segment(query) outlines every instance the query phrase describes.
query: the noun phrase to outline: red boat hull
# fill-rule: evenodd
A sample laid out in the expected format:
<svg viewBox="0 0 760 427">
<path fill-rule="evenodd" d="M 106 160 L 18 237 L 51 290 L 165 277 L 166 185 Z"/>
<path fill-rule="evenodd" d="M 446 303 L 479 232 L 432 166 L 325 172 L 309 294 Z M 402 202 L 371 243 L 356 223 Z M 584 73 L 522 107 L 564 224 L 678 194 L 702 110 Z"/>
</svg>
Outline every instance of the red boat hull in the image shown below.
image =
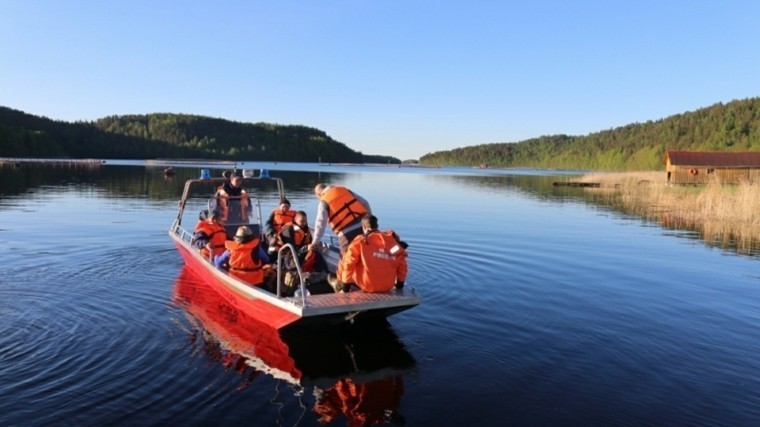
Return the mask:
<svg viewBox="0 0 760 427">
<path fill-rule="evenodd" d="M 198 277 L 188 267 L 183 267 L 175 283 L 174 294 L 175 301 L 200 320 L 204 327 L 208 331 L 218 340 L 225 343 L 229 350 L 235 353 L 226 357 L 217 357 L 219 361 L 225 363 L 231 360 L 239 363 L 238 355 L 248 358 L 256 358 L 264 363 L 267 367 L 284 373 L 293 381 L 298 382 L 302 376 L 289 352 L 289 348 L 279 335 L 279 331 L 246 315 L 245 313 L 230 306 L 227 299 L 220 295 L 204 281 Z"/>
<path fill-rule="evenodd" d="M 218 279 L 210 272 L 210 268 L 214 268 L 210 264 L 204 265 L 202 261 L 195 257 L 181 244 L 175 241 L 175 243 L 186 264 L 193 272 L 218 293 L 232 306 L 257 320 L 277 329 L 284 327 L 299 320 L 300 316 L 286 310 L 273 305 L 262 299 L 251 298 L 250 296 L 241 294 Z"/>
</svg>

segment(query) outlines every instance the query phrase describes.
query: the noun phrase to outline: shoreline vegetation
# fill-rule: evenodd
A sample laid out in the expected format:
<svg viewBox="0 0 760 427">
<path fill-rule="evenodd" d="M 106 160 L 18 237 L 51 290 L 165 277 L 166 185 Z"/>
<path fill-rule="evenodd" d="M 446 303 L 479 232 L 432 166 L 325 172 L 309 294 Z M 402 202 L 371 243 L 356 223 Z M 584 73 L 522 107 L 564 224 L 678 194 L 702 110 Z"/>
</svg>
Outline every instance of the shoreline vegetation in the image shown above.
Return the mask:
<svg viewBox="0 0 760 427">
<path fill-rule="evenodd" d="M 598 183 L 599 187 L 585 188 L 586 192 L 593 194 L 603 203 L 614 206 L 625 212 L 659 223 L 663 226 L 672 229 L 690 230 L 699 232 L 705 242 L 719 245 L 721 248 L 734 247 L 738 253 L 751 254 L 753 249 L 760 241 L 760 184 L 746 181 L 735 184 L 725 184 L 716 179 L 711 180 L 708 184 L 695 186 L 674 185 L 668 183 L 665 172 L 644 171 L 646 172 L 591 172 L 579 178 L 575 182 L 588 183 Z"/>
<path fill-rule="evenodd" d="M 590 172 L 576 178 L 572 178 L 566 183 L 589 184 L 580 185 L 596 202 L 659 224 L 669 229 L 689 230 L 698 232 L 706 243 L 726 248 L 732 247 L 739 253 L 751 255 L 754 248 L 760 246 L 760 184 L 744 181 L 737 184 L 721 183 L 716 175 L 707 185 L 675 185 L 667 182 L 667 174 L 662 171 L 615 172 Z M 77 159 L 61 158 L 53 159 L 0 157 L 0 164 L 43 163 L 74 164 L 97 168 L 108 161 L 101 159 Z M 146 166 L 166 165 L 198 162 L 202 163 L 237 164 L 231 161 L 190 159 L 146 159 Z M 407 167 L 431 167 L 427 165 L 393 165 L 376 165 L 376 166 Z M 350 166 L 354 164 L 333 163 L 337 165 Z"/>
</svg>

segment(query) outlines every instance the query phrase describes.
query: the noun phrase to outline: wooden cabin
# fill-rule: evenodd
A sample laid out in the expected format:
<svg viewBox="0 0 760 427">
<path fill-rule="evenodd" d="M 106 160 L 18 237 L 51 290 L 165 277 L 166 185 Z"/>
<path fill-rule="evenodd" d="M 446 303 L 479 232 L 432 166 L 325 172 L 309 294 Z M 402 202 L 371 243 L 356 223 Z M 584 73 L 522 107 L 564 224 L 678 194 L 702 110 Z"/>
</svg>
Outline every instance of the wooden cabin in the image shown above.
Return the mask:
<svg viewBox="0 0 760 427">
<path fill-rule="evenodd" d="M 678 184 L 703 184 L 708 182 L 712 176 L 717 176 L 723 183 L 737 183 L 744 179 L 750 182 L 760 182 L 760 152 L 712 152 L 690 151 L 667 151 L 663 161 L 666 166 L 667 182 Z"/>
</svg>

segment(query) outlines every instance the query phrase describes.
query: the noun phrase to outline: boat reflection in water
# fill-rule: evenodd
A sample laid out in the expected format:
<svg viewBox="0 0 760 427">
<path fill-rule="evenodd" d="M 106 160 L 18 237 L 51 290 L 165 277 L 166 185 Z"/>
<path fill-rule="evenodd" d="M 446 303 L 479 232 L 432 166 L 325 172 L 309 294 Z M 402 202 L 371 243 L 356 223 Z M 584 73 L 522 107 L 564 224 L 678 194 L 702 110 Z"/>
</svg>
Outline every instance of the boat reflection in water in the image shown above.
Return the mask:
<svg viewBox="0 0 760 427">
<path fill-rule="evenodd" d="M 301 387 L 313 387 L 315 402 L 312 409 L 320 423 L 327 423 L 345 418 L 347 425 L 370 425 L 378 423 L 404 421 L 397 410 L 403 393 L 403 373 L 413 370 L 417 364 L 385 319 L 375 323 L 324 329 L 296 327 L 277 330 L 248 316 L 231 305 L 184 265 L 174 286 L 174 301 L 186 310 L 198 331 L 191 334 L 191 338 L 203 346 L 204 353 L 228 369 L 234 369 L 244 376 L 243 388 L 262 373 Z"/>
</svg>

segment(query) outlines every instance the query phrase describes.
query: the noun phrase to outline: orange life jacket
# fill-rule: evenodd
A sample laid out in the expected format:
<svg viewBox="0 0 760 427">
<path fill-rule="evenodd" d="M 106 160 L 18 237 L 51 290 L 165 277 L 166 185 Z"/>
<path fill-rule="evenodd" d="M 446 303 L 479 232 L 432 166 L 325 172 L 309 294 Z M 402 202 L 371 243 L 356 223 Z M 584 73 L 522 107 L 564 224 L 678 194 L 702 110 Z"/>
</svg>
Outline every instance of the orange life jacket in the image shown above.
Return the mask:
<svg viewBox="0 0 760 427">
<path fill-rule="evenodd" d="M 347 226 L 361 219 L 361 217 L 368 213 L 367 207 L 362 204 L 347 188 L 339 186 L 330 186 L 320 196 L 320 200 L 327 204 L 329 214 L 328 221 L 332 229 L 336 234 L 341 232 Z"/>
<path fill-rule="evenodd" d="M 275 233 L 279 233 L 286 224 L 292 223 L 296 215 L 296 211 L 292 210 L 282 211 L 279 209 L 275 209 L 272 213 L 272 227 Z"/>
<path fill-rule="evenodd" d="M 247 215 L 249 200 L 248 192 L 241 187 L 235 187 L 223 185 L 216 193 L 217 204 L 222 220 L 227 221 L 232 218 L 233 222 L 243 222 Z M 239 202 L 235 205 L 239 205 L 240 210 L 239 217 L 237 213 L 230 215 L 230 206 L 235 202 Z"/>
<path fill-rule="evenodd" d="M 282 227 L 279 233 L 280 241 L 284 243 L 291 243 L 298 249 L 312 243 L 313 238 L 310 232 L 293 223 L 289 223 Z"/>
<path fill-rule="evenodd" d="M 263 264 L 259 258 L 258 252 L 259 242 L 259 238 L 255 238 L 247 243 L 239 243 L 235 241 L 225 241 L 225 247 L 230 250 L 229 269 L 229 273 L 253 285 L 258 285 L 263 283 L 264 275 L 262 268 Z"/>
<path fill-rule="evenodd" d="M 278 249 L 285 244 L 290 243 L 294 245 L 298 249 L 304 248 L 313 242 L 313 237 L 308 229 L 305 230 L 296 224 L 292 223 L 288 223 L 281 230 L 277 237 Z M 302 271 L 309 272 L 314 272 L 317 268 L 317 254 L 313 251 L 308 251 L 305 256 L 299 250 L 298 257 L 301 264 Z"/>
<path fill-rule="evenodd" d="M 385 232 L 373 231 L 365 235 L 356 237 L 351 243 L 347 252 L 341 259 L 338 274 L 339 279 L 346 283 L 356 283 L 364 292 L 385 292 L 391 290 L 397 281 L 405 281 L 408 272 L 408 268 L 406 260 L 407 252 L 397 240 L 393 231 L 389 230 Z"/>
<path fill-rule="evenodd" d="M 195 231 L 204 233 L 209 237 L 209 241 L 212 247 L 214 256 L 220 255 L 225 249 L 225 242 L 227 239 L 226 230 L 221 224 L 215 223 L 210 223 L 207 221 L 201 221 L 196 227 Z M 204 258 L 209 258 L 209 251 L 205 247 L 200 250 Z"/>
</svg>

